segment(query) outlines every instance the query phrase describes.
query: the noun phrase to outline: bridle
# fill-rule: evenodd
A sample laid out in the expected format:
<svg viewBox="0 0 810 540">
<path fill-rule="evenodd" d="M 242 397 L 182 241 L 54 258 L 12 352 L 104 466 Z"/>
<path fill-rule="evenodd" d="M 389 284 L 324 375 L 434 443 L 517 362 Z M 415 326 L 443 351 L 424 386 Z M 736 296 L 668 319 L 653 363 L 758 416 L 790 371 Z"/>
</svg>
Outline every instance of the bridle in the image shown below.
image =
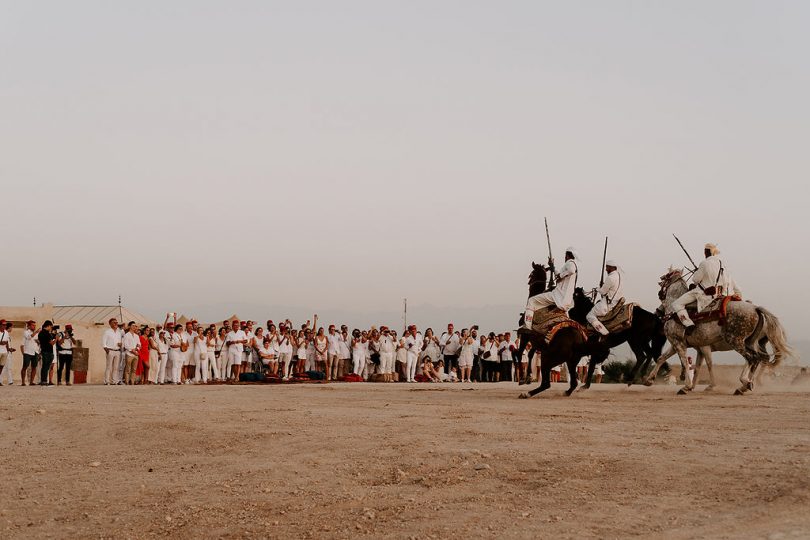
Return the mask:
<svg viewBox="0 0 810 540">
<path fill-rule="evenodd" d="M 660 289 L 658 294 L 659 300 L 663 302 L 666 298 L 666 295 L 669 288 L 672 285 L 683 278 L 683 270 L 679 269 L 675 270 L 671 270 L 660 278 L 659 285 Z"/>
</svg>

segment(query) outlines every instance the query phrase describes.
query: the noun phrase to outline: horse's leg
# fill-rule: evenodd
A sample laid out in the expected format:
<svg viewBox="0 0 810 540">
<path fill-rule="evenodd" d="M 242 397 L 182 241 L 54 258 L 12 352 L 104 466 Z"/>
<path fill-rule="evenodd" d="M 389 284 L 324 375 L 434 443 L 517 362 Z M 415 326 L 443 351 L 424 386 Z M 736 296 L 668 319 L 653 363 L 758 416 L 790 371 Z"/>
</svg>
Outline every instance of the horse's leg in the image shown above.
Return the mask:
<svg viewBox="0 0 810 540">
<path fill-rule="evenodd" d="M 579 358 L 575 357 L 577 356 L 572 354 L 566 362 L 567 368 L 568 366 L 570 384 L 569 388 L 566 392 L 566 396 L 570 396 L 576 389 L 578 385 L 578 383 L 576 367 L 579 362 Z"/>
<path fill-rule="evenodd" d="M 687 348 L 685 342 L 680 342 L 672 345 L 678 355 L 682 365 L 683 372 L 688 373 L 687 364 Z M 688 393 L 693 389 L 694 382 L 694 378 L 690 378 L 687 374 L 685 377 L 685 384 L 677 393 L 681 395 Z"/>
<path fill-rule="evenodd" d="M 528 392 L 521 393 L 518 398 L 525 399 L 530 398 L 551 387 L 550 378 L 551 366 L 543 361 L 541 357 L 541 362 L 540 366 L 541 372 L 541 384 L 536 388 Z"/>
<path fill-rule="evenodd" d="M 713 371 L 712 355 L 711 346 L 706 346 L 699 349 L 699 356 L 705 359 L 709 375 L 710 380 L 709 384 L 704 391 L 711 391 L 716 387 L 716 383 Z"/>
<path fill-rule="evenodd" d="M 590 388 L 591 383 L 595 369 L 596 361 L 594 355 L 590 355 L 589 361 L 586 378 L 585 377 L 584 386 L 579 390 L 586 390 Z"/>
<path fill-rule="evenodd" d="M 702 365 L 703 359 L 703 355 L 701 349 L 697 347 L 696 351 L 695 368 L 694 374 L 692 374 L 691 379 L 688 385 L 690 391 L 694 389 L 697 383 L 698 379 L 699 372 Z"/>
<path fill-rule="evenodd" d="M 675 354 L 675 349 L 671 344 L 670 347 L 663 352 L 656 362 L 656 364 L 650 374 L 644 379 L 643 384 L 647 386 L 652 385 L 657 374 L 660 368 L 669 358 Z"/>
<path fill-rule="evenodd" d="M 628 386 L 630 386 L 634 383 L 639 371 L 647 361 L 647 357 L 645 347 L 643 343 L 639 343 L 637 339 L 632 339 L 627 341 L 636 358 L 636 363 L 631 371 L 630 378 L 627 382 Z"/>
<path fill-rule="evenodd" d="M 523 379 L 519 380 L 519 385 L 529 384 L 531 381 L 531 375 L 530 377 L 533 355 L 534 357 L 534 348 L 529 352 L 528 358 L 527 371 Z M 520 340 L 520 344 L 519 348 L 517 352 L 517 357 L 520 361 L 527 345 L 528 336 L 522 335 Z"/>
</svg>

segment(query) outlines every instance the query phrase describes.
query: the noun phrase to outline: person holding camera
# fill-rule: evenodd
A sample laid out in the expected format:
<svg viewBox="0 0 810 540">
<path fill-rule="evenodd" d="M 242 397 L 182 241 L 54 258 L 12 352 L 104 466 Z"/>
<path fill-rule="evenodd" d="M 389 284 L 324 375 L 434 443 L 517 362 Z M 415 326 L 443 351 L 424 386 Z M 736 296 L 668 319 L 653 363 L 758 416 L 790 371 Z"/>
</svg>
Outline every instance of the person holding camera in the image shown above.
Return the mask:
<svg viewBox="0 0 810 540">
<path fill-rule="evenodd" d="M 55 328 L 53 324 L 50 320 L 46 320 L 37 336 L 37 340 L 39 344 L 41 357 L 40 386 L 51 386 L 54 384 L 48 381 L 48 375 L 54 360 L 54 347 L 58 337 L 57 333 L 58 327 Z"/>
<path fill-rule="evenodd" d="M 445 373 L 449 374 L 451 368 L 454 367 L 458 368 L 458 359 L 461 347 L 459 334 L 455 332 L 453 323 L 449 323 L 447 326 L 447 331 L 442 334 L 439 341 L 439 345 L 443 355 Z"/>
<path fill-rule="evenodd" d="M 39 331 L 36 327 L 36 322 L 30 319 L 26 324 L 26 329 L 24 330 L 22 351 L 23 349 L 23 363 L 21 373 L 21 382 L 22 386 L 26 386 L 26 373 L 28 372 L 29 376 L 28 378 L 30 387 L 34 385 L 34 380 L 39 361 L 39 346 L 36 339 Z"/>
<path fill-rule="evenodd" d="M 57 349 L 57 385 L 61 385 L 63 370 L 65 375 L 64 378 L 66 386 L 70 386 L 70 372 L 72 368 L 73 352 L 76 342 L 73 333 L 73 325 L 67 324 L 64 332 L 59 333 L 56 341 Z"/>
</svg>

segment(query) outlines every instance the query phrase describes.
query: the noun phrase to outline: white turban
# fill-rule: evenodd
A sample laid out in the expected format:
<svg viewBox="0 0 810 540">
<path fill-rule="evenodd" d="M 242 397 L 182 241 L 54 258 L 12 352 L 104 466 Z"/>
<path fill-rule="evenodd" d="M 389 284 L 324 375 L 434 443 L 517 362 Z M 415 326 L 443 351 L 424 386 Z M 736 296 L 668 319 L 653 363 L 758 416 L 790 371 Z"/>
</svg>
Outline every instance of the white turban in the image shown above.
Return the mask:
<svg viewBox="0 0 810 540">
<path fill-rule="evenodd" d="M 570 246 L 565 249 L 566 253 L 570 253 L 573 255 L 574 259 L 579 259 L 578 254 L 575 248 L 571 246 Z"/>
<path fill-rule="evenodd" d="M 606 266 L 610 266 L 612 267 L 619 268 L 619 265 L 615 262 L 616 261 L 611 259 L 606 262 Z"/>
<path fill-rule="evenodd" d="M 705 250 L 707 250 L 714 256 L 718 255 L 720 253 L 718 248 L 715 244 L 709 243 L 707 243 L 704 247 Z"/>
</svg>

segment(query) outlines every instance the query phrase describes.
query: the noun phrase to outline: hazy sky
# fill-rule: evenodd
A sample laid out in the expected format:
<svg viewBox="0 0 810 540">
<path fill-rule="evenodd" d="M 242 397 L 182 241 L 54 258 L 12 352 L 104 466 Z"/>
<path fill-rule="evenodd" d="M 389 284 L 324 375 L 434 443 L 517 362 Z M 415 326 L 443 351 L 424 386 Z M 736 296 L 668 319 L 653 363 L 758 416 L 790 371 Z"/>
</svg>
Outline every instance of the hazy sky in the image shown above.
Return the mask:
<svg viewBox="0 0 810 540">
<path fill-rule="evenodd" d="M 407 296 L 418 320 L 419 305 L 481 309 L 524 305 L 529 262 L 547 257 L 541 218 L 548 215 L 556 258 L 572 243 L 582 255 L 580 284 L 590 287 L 598 282 L 603 236 L 610 235 L 610 255 L 625 267 L 628 297 L 655 308 L 657 279 L 670 263 L 686 263 L 671 234 L 676 231 L 697 258 L 705 241 L 716 241 L 745 295 L 780 315 L 794 335 L 805 330 L 802 313 L 810 299 L 804 284 L 810 265 L 806 247 L 810 127 L 810 4 L 803 2 L 688 2 L 260 1 L 77 2 L 0 1 L 0 180 L 5 237 L 0 305 L 30 304 L 32 297 L 61 304 L 115 303 L 119 292 L 127 304 L 152 316 L 176 307 L 250 303 L 363 313 L 397 310 Z"/>
</svg>

